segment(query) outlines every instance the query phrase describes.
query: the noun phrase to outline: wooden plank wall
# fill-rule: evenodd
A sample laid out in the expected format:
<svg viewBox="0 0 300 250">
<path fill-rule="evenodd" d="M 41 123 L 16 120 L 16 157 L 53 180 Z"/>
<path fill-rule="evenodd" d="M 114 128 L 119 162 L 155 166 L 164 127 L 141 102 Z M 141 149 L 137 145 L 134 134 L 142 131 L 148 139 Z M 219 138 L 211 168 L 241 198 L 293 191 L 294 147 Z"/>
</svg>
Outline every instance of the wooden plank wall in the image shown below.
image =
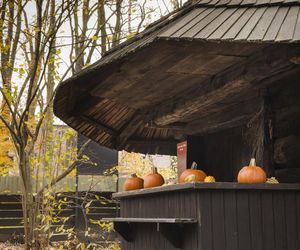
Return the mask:
<svg viewBox="0 0 300 250">
<path fill-rule="evenodd" d="M 166 217 L 173 218 L 175 217 L 198 218 L 198 223 L 196 227 L 191 226 L 187 228 L 184 235 L 185 239 L 182 249 L 217 250 L 296 250 L 300 249 L 300 191 L 264 190 L 218 190 L 199 190 L 172 192 L 141 197 L 121 199 L 121 217 Z M 175 248 L 157 232 L 155 224 L 139 224 L 135 226 L 135 241 L 131 243 L 122 240 L 122 250 L 141 250 L 174 250 Z"/>
<path fill-rule="evenodd" d="M 204 170 L 207 175 L 213 175 L 217 181 L 226 182 L 235 182 L 238 173 L 241 168 L 249 163 L 251 152 L 249 146 L 247 146 L 243 137 L 243 127 L 237 127 L 235 128 L 227 129 L 220 132 L 197 137 L 189 137 L 188 140 L 189 149 L 188 154 L 188 160 L 187 164 L 189 167 L 194 160 L 198 163 L 198 168 Z"/>
</svg>

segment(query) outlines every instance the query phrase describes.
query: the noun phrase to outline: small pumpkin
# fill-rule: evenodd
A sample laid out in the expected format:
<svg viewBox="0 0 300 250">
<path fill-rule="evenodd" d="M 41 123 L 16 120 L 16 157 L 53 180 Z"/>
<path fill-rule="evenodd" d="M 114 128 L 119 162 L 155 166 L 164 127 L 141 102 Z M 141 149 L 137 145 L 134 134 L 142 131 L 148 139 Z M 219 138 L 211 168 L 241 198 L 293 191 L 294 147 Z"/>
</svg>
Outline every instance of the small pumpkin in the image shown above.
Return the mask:
<svg viewBox="0 0 300 250">
<path fill-rule="evenodd" d="M 132 174 L 130 178 L 126 179 L 126 181 L 124 183 L 123 187 L 125 191 L 135 190 L 137 189 L 141 189 L 143 188 L 144 180 L 141 178 L 137 177 L 137 175 L 136 174 Z"/>
<path fill-rule="evenodd" d="M 149 188 L 153 187 L 162 186 L 164 183 L 164 179 L 162 175 L 157 172 L 157 168 L 155 167 L 153 167 L 152 170 L 153 172 L 145 177 L 144 178 L 144 188 Z"/>
<path fill-rule="evenodd" d="M 203 182 L 206 176 L 207 176 L 205 172 L 201 170 L 197 169 L 196 170 L 197 165 L 194 161 L 190 169 L 187 169 L 183 171 L 179 178 L 179 182 L 182 183 L 186 182 L 186 178 L 191 175 L 195 175 L 195 182 Z"/>
<path fill-rule="evenodd" d="M 212 183 L 216 182 L 215 178 L 212 176 L 207 176 L 206 178 L 205 176 L 204 182 L 211 183 Z"/>
<path fill-rule="evenodd" d="M 266 174 L 266 173 L 261 167 L 257 166 L 256 165 L 255 158 L 252 158 L 249 165 L 244 167 L 239 171 L 237 179 L 238 181 L 238 183 L 265 183 L 267 179 Z"/>
</svg>

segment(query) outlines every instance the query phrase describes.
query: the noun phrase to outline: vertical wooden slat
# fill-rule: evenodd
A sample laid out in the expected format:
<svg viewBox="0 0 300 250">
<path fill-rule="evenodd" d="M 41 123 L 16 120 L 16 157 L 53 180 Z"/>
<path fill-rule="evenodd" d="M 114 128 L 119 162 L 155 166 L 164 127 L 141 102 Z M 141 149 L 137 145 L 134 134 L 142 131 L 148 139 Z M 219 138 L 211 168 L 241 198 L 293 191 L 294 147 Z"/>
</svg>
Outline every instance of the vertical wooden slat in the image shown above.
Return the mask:
<svg viewBox="0 0 300 250">
<path fill-rule="evenodd" d="M 201 198 L 200 196 L 201 202 L 200 204 L 201 208 L 201 245 L 203 250 L 213 249 L 213 240 L 212 235 L 213 237 L 212 218 L 212 210 L 211 195 L 211 191 L 207 190 L 208 191 L 201 190 Z"/>
<path fill-rule="evenodd" d="M 213 240 L 214 250 L 223 250 L 225 245 L 226 245 L 225 233 L 224 218 L 224 209 L 223 194 L 223 190 L 215 190 L 211 198 L 212 198 L 212 214 L 213 234 Z"/>
<path fill-rule="evenodd" d="M 163 194 L 158 201 L 157 206 L 160 211 L 159 216 L 165 217 L 169 217 L 169 207 L 167 206 L 171 205 L 170 209 L 171 208 L 173 204 L 172 203 L 173 200 L 177 198 L 177 197 L 178 196 L 174 197 L 174 194 L 170 194 L 168 198 L 166 200 L 166 198 Z M 164 250 L 164 249 L 168 249 L 167 247 L 167 243 L 168 243 L 162 236 L 160 233 L 156 232 L 157 243 L 155 247 L 158 249 L 160 248 Z M 166 207 L 162 209 L 162 204 L 166 204 Z"/>
<path fill-rule="evenodd" d="M 289 250 L 299 250 L 298 242 L 297 237 L 297 222 L 296 197 L 294 192 L 287 192 L 285 195 L 285 204 L 286 218 L 286 222 L 287 248 Z"/>
<path fill-rule="evenodd" d="M 262 220 L 262 216 L 261 205 L 260 192 L 258 191 L 248 191 L 249 195 L 249 208 L 250 220 L 251 232 L 252 250 L 263 250 L 263 241 Z"/>
<path fill-rule="evenodd" d="M 225 224 L 226 246 L 226 249 L 234 250 L 238 250 L 238 239 L 237 218 L 236 197 L 236 195 L 235 190 L 224 191 L 224 204 L 225 212 L 224 216 Z"/>
<path fill-rule="evenodd" d="M 237 210 L 238 230 L 238 241 L 239 249 L 242 250 L 251 250 L 251 233 L 250 235 L 251 230 L 249 208 L 248 195 L 247 191 L 239 190 L 237 193 Z"/>
<path fill-rule="evenodd" d="M 197 240 L 197 249 L 202 250 L 204 249 L 202 245 L 203 238 L 202 235 L 203 219 L 202 220 L 203 213 L 202 208 L 203 192 L 195 194 L 196 198 L 197 214 L 196 219 L 197 217 L 198 222 L 197 227 L 198 225 Z"/>
<path fill-rule="evenodd" d="M 263 232 L 264 250 L 274 250 L 275 248 L 275 243 L 274 234 L 275 236 L 274 229 L 274 216 L 273 211 L 272 192 L 270 191 L 262 191 L 261 196 L 262 211 L 263 225 Z"/>
<path fill-rule="evenodd" d="M 279 191 L 273 193 L 273 202 L 274 220 L 275 240 L 275 244 L 276 250 L 287 249 L 286 232 L 286 219 L 284 197 L 284 192 Z"/>
<path fill-rule="evenodd" d="M 147 200 L 145 204 L 147 205 L 147 209 L 146 207 L 147 213 L 145 217 L 151 217 L 151 214 L 153 214 L 153 205 L 155 205 L 155 198 L 152 194 Z M 144 247 L 147 249 L 149 249 L 149 245 L 150 247 L 152 243 L 150 237 L 146 234 L 145 234 L 144 230 L 139 231 L 144 234 L 143 235 Z M 142 225 L 141 223 L 141 229 L 146 228 L 146 230 L 148 225 Z M 154 233 L 153 231 L 152 234 Z M 162 206 L 161 208 L 163 208 Z"/>
<path fill-rule="evenodd" d="M 190 215 L 189 213 L 190 218 L 197 218 L 197 208 L 196 203 L 197 205 L 197 198 L 196 200 L 197 194 L 194 190 L 191 194 L 190 198 L 191 200 L 191 204 L 195 204 L 192 206 L 191 207 L 189 203 L 185 203 L 187 204 L 185 205 L 190 207 Z M 194 224 L 192 228 L 191 226 L 191 242 L 193 243 L 190 245 L 195 247 L 193 248 L 199 249 L 198 244 L 198 238 L 197 240 L 198 232 L 198 227 L 196 224 L 194 227 Z"/>
<path fill-rule="evenodd" d="M 296 193 L 296 203 L 297 219 L 297 228 L 298 238 L 297 236 L 298 241 L 298 245 L 300 245 L 300 191 L 299 191 L 297 192 Z"/>
<path fill-rule="evenodd" d="M 190 191 L 192 192 L 185 192 L 184 195 L 184 209 L 186 212 L 186 217 L 189 218 L 196 218 L 196 207 L 195 205 L 197 204 L 195 199 L 195 195 L 194 191 Z M 184 238 L 185 236 L 184 247 L 187 249 L 192 249 L 197 247 L 197 228 L 193 226 L 195 225 L 191 225 L 186 228 Z"/>
</svg>

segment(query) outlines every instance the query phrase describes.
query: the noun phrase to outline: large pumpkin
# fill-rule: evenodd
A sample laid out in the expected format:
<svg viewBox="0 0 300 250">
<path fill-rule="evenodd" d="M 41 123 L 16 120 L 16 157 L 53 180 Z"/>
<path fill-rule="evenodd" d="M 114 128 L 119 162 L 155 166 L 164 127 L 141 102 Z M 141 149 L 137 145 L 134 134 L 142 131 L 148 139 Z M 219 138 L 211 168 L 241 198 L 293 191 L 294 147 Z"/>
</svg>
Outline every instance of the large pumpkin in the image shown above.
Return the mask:
<svg viewBox="0 0 300 250">
<path fill-rule="evenodd" d="M 141 178 L 137 177 L 137 175 L 132 173 L 131 178 L 126 179 L 125 183 L 124 181 L 124 185 L 123 187 L 125 191 L 140 189 L 144 188 L 143 187 L 144 180 Z"/>
<path fill-rule="evenodd" d="M 144 178 L 144 188 L 149 188 L 153 187 L 162 186 L 164 183 L 164 179 L 162 175 L 161 175 L 157 172 L 157 168 L 154 167 L 153 170 L 153 172 L 145 177 Z"/>
<path fill-rule="evenodd" d="M 257 166 L 254 158 L 252 158 L 249 165 L 244 167 L 239 171 L 237 181 L 238 179 L 238 183 L 265 183 L 267 179 L 266 174 L 266 173 L 261 167 Z"/>
<path fill-rule="evenodd" d="M 195 182 L 203 182 L 206 176 L 207 176 L 205 172 L 201 170 L 197 169 L 195 169 L 197 165 L 198 164 L 193 164 L 191 168 L 184 171 L 182 173 L 179 178 L 179 182 L 182 183 L 187 182 L 186 179 L 188 176 L 195 175 Z"/>
</svg>

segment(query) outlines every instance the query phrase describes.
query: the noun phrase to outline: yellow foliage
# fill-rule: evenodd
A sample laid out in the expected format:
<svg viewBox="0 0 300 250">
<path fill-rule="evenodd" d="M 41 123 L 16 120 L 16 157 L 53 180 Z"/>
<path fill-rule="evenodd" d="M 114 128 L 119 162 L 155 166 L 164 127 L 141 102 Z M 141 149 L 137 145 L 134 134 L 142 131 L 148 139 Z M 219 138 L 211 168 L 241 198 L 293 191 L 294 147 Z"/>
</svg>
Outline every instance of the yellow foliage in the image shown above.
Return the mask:
<svg viewBox="0 0 300 250">
<path fill-rule="evenodd" d="M 120 158 L 119 165 L 117 168 L 120 172 L 126 175 L 131 175 L 129 174 L 136 173 L 138 177 L 139 176 L 142 177 L 151 172 L 152 163 L 144 156 L 141 154 L 135 153 L 131 153 L 123 151 L 123 152 L 119 153 L 121 154 Z"/>
<path fill-rule="evenodd" d="M 156 156 L 149 155 L 145 155 L 137 153 L 122 151 L 121 153 L 120 151 L 119 161 L 119 165 L 116 167 L 120 173 L 126 176 L 128 176 L 134 173 L 138 175 L 136 176 L 142 177 L 146 176 L 148 174 L 152 171 L 152 167 L 154 166 L 153 161 L 153 157 L 155 157 Z M 172 158 L 171 161 L 171 166 L 165 166 L 158 169 L 158 172 L 163 175 L 164 178 L 167 184 L 173 184 L 176 182 L 177 176 L 176 168 L 177 162 L 172 162 Z"/>
<path fill-rule="evenodd" d="M 6 127 L 4 123 L 0 121 L 0 170 L 0 176 L 2 176 L 7 175 L 9 170 L 16 166 L 15 162 L 14 162 L 13 158 L 16 154 L 14 145 L 10 137 L 9 131 Z M 1 114 L 6 121 L 9 121 L 9 112 L 5 106 Z"/>
</svg>

